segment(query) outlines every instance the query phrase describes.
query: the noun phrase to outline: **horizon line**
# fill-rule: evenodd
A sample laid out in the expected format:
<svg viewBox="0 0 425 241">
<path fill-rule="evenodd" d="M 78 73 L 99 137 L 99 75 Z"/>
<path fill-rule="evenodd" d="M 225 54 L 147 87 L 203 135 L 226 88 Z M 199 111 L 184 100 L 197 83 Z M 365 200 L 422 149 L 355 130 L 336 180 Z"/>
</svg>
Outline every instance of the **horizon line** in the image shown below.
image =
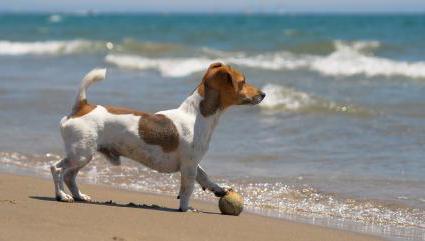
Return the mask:
<svg viewBox="0 0 425 241">
<path fill-rule="evenodd" d="M 212 15 L 229 15 L 233 14 L 240 15 L 367 15 L 371 14 L 376 15 L 390 15 L 397 14 L 401 15 L 406 14 L 425 14 L 425 10 L 403 10 L 399 11 L 381 10 L 365 10 L 343 11 L 339 10 L 325 11 L 320 10 L 312 11 L 244 11 L 240 10 L 234 11 L 204 11 L 200 10 L 194 11 L 179 11 L 173 10 L 169 11 L 149 10 L 103 10 L 86 9 L 82 10 L 77 10 L 73 11 L 65 10 L 0 10 L 0 14 L 77 14 L 97 15 L 106 14 L 148 14 L 171 15 L 199 15 L 203 14 Z"/>
</svg>

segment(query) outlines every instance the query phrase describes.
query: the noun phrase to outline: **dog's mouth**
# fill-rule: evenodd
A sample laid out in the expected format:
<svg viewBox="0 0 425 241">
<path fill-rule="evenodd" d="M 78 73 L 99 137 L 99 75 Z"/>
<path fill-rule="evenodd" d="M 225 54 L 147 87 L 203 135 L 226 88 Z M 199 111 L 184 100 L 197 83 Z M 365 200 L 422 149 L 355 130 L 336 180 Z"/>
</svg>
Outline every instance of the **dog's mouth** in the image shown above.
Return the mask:
<svg viewBox="0 0 425 241">
<path fill-rule="evenodd" d="M 262 101 L 265 97 L 266 96 L 265 93 L 261 93 L 261 94 L 254 97 L 251 103 L 252 105 L 256 105 L 262 102 Z"/>
<path fill-rule="evenodd" d="M 241 105 L 256 105 L 262 102 L 263 99 L 265 98 L 266 94 L 262 92 L 261 93 L 257 95 L 250 98 L 244 98 L 241 103 Z"/>
</svg>

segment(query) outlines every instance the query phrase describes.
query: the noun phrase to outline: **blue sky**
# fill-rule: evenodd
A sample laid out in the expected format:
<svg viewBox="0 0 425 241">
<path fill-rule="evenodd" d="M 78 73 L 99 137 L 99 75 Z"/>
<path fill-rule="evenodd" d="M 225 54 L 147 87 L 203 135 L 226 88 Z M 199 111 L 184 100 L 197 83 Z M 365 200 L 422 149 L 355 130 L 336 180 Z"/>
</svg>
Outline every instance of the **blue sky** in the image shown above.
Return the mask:
<svg viewBox="0 0 425 241">
<path fill-rule="evenodd" d="M 279 0 L 176 0 L 157 0 L 153 1 L 141 0 L 40 0 L 0 0 L 0 11 L 59 11 L 72 12 L 88 10 L 89 9 L 97 11 L 122 11 L 145 12 L 317 12 L 321 13 L 326 12 L 425 12 L 425 0 Z"/>
</svg>

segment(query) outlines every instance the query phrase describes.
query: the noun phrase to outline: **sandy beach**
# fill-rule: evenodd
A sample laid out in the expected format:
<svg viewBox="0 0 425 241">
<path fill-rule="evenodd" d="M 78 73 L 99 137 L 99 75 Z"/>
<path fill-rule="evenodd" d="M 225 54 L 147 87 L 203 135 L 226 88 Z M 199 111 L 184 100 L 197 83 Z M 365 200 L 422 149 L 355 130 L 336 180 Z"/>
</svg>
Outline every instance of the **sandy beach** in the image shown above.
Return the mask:
<svg viewBox="0 0 425 241">
<path fill-rule="evenodd" d="M 27 240 L 35 241 L 60 240 L 184 240 L 265 240 L 310 241 L 314 240 L 343 241 L 380 240 L 379 238 L 337 230 L 254 215 L 246 212 L 237 217 L 220 215 L 218 208 L 210 204 L 194 201 L 191 205 L 201 211 L 197 213 L 185 213 L 177 212 L 178 201 L 171 197 L 124 191 L 101 186 L 87 185 L 82 185 L 85 191 L 93 196 L 95 203 L 66 203 L 56 202 L 52 194 L 52 183 L 48 180 L 32 177 L 7 174 L 0 174 L 0 241 Z"/>
</svg>

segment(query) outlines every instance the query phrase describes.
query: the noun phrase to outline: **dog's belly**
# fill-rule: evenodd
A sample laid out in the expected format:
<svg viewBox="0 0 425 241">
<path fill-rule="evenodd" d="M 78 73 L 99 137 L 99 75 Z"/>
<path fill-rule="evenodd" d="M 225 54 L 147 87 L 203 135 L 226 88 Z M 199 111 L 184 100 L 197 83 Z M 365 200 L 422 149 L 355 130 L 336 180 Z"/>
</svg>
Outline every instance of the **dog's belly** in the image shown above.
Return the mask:
<svg viewBox="0 0 425 241">
<path fill-rule="evenodd" d="M 102 144 L 101 147 L 102 152 L 113 153 L 118 156 L 122 156 L 140 163 L 146 166 L 159 172 L 166 173 L 170 173 L 179 171 L 180 163 L 179 156 L 177 152 L 165 153 L 162 151 L 161 147 L 147 144 L 142 141 L 138 141 L 126 143 L 122 141 L 117 142 L 111 142 Z"/>
<path fill-rule="evenodd" d="M 138 147 L 129 152 L 125 150 L 120 151 L 123 156 L 138 162 L 146 166 L 159 172 L 166 173 L 170 173 L 179 171 L 180 161 L 178 157 L 177 153 L 173 152 L 174 153 L 166 153 L 162 152 L 158 146 L 147 145 L 145 144 Z"/>
</svg>

